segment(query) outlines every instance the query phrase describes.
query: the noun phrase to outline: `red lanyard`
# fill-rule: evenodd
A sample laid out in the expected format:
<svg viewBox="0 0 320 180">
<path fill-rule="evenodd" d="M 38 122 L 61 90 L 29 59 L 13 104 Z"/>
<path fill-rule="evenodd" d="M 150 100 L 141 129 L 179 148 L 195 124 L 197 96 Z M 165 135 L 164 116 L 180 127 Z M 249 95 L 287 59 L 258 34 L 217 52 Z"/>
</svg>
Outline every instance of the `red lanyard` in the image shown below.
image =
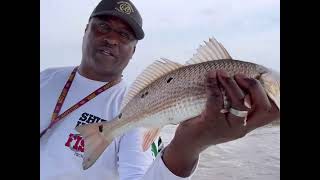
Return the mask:
<svg viewBox="0 0 320 180">
<path fill-rule="evenodd" d="M 65 117 L 75 110 L 77 109 L 89 101 L 94 98 L 98 95 L 114 85 L 120 82 L 121 78 L 120 80 L 119 78 L 108 83 L 102 86 L 81 100 L 68 109 L 63 113 L 59 115 L 58 115 L 61 109 L 68 92 L 70 88 L 78 68 L 76 66 L 70 75 L 59 97 L 57 102 L 53 113 L 52 116 L 50 125 L 44 130 L 40 133 L 40 138 L 45 134 L 47 130 L 51 128 L 52 126 Z"/>
</svg>

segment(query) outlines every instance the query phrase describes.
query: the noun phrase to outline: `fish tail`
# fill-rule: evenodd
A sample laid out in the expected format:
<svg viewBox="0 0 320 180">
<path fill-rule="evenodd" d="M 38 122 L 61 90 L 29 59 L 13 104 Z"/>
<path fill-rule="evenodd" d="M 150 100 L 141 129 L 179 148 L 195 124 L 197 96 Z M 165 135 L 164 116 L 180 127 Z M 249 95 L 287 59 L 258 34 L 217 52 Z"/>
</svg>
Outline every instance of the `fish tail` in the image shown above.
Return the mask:
<svg viewBox="0 0 320 180">
<path fill-rule="evenodd" d="M 271 100 L 275 103 L 279 110 L 280 110 L 280 74 L 274 70 L 272 70 L 270 69 L 269 71 L 261 75 L 260 80 L 261 81 L 263 86 L 266 91 L 267 94 Z"/>
<path fill-rule="evenodd" d="M 112 122 L 104 122 L 102 123 L 96 123 L 83 125 L 76 127 L 76 131 L 78 131 L 84 140 L 85 147 L 84 148 L 84 156 L 82 165 L 84 170 L 85 170 L 92 166 L 100 156 L 109 144 L 113 141 L 112 130 Z M 104 131 L 109 133 L 106 137 L 103 133 Z"/>
</svg>

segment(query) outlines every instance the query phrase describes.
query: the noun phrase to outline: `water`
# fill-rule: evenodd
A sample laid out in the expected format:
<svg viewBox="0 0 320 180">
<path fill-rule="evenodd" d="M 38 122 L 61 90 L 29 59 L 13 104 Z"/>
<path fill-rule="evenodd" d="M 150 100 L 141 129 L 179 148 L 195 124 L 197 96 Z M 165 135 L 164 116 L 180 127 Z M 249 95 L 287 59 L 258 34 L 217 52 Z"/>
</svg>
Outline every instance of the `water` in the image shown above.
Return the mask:
<svg viewBox="0 0 320 180">
<path fill-rule="evenodd" d="M 215 179 L 224 180 L 276 180 L 280 179 L 280 125 L 267 125 L 269 126 L 262 127 L 251 132 L 243 138 L 237 140 L 211 147 L 206 150 L 201 154 L 198 167 L 192 179 L 195 180 L 211 180 Z M 176 126 L 166 126 L 161 133 L 165 146 L 169 143 L 173 137 Z"/>
</svg>

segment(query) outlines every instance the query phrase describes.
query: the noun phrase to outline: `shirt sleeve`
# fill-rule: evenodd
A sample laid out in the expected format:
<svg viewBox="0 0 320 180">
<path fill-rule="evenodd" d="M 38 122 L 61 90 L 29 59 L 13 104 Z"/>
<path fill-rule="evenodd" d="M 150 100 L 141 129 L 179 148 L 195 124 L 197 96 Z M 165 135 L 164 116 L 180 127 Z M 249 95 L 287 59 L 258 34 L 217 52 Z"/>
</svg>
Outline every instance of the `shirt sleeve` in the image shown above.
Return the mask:
<svg viewBox="0 0 320 180">
<path fill-rule="evenodd" d="M 47 69 L 46 69 L 40 72 L 40 88 L 46 85 L 50 80 L 54 74 L 57 70 L 57 68 L 49 68 Z"/>
<path fill-rule="evenodd" d="M 147 151 L 143 152 L 141 147 L 142 141 L 142 135 L 144 131 L 143 127 L 131 131 L 127 133 L 121 137 L 119 142 L 118 163 L 118 169 L 120 180 L 151 180 L 149 179 L 158 180 L 189 180 L 192 175 L 188 177 L 183 178 L 179 177 L 174 174 L 167 168 L 162 159 L 163 150 L 159 152 L 159 153 L 155 158 L 151 146 Z M 193 173 L 195 169 L 196 169 L 198 162 L 197 162 L 194 167 Z"/>
</svg>

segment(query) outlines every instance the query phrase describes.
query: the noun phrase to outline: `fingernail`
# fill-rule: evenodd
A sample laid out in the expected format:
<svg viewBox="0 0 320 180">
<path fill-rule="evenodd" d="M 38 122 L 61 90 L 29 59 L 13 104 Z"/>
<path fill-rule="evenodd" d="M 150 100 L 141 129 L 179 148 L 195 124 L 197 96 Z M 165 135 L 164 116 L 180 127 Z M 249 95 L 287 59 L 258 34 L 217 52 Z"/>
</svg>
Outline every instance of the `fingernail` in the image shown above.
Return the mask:
<svg viewBox="0 0 320 180">
<path fill-rule="evenodd" d="M 246 78 L 246 75 L 242 74 L 238 74 L 234 76 L 237 78 L 241 78 L 242 79 Z"/>
<path fill-rule="evenodd" d="M 222 109 L 221 108 L 220 113 L 224 114 L 230 112 L 226 109 Z"/>
<path fill-rule="evenodd" d="M 222 70 L 218 71 L 219 75 L 224 78 L 226 78 L 230 76 L 224 71 L 220 71 Z"/>
<path fill-rule="evenodd" d="M 211 78 L 216 78 L 216 72 L 215 71 L 211 71 L 208 73 L 208 77 Z"/>
</svg>

